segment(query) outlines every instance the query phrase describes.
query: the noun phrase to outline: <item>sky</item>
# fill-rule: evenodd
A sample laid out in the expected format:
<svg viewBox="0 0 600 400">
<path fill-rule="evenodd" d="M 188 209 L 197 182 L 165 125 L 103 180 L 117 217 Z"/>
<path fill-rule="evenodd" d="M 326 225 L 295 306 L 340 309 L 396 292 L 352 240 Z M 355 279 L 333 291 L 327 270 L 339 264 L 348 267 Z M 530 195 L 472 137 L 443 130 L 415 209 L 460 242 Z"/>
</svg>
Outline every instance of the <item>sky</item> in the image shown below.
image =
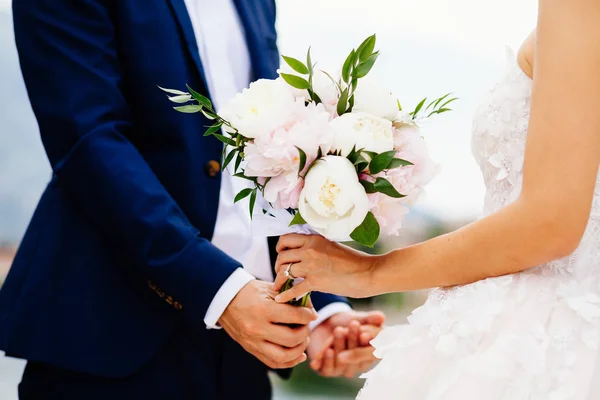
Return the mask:
<svg viewBox="0 0 600 400">
<path fill-rule="evenodd" d="M 537 1 L 533 0 L 368 0 L 278 0 L 278 27 L 281 53 L 301 58 L 312 45 L 313 58 L 324 69 L 337 70 L 350 50 L 371 34 L 376 33 L 381 56 L 371 74 L 398 96 L 406 108 L 414 107 L 424 96 L 436 97 L 451 91 L 460 98 L 453 111 L 423 125 L 422 133 L 428 144 L 433 157 L 441 165 L 441 173 L 427 189 L 427 195 L 418 205 L 426 212 L 443 219 L 476 218 L 482 206 L 484 188 L 479 170 L 472 157 L 470 149 L 472 114 L 483 95 L 501 78 L 506 61 L 506 45 L 516 49 L 535 25 Z M 14 241 L 21 237 L 41 192 L 49 177 L 49 170 L 20 74 L 10 19 L 10 0 L 0 0 L 0 91 L 11 95 L 0 97 L 0 241 Z"/>
</svg>

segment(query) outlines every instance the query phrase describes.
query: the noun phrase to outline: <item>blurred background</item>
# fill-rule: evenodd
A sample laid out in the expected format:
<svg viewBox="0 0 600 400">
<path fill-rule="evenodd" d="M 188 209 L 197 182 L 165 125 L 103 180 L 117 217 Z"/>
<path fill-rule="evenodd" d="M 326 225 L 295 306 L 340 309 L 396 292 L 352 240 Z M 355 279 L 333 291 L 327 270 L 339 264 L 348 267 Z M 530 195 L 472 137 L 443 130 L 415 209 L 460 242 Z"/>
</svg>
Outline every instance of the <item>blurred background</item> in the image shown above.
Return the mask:
<svg viewBox="0 0 600 400">
<path fill-rule="evenodd" d="M 278 17 L 279 43 L 282 54 L 303 58 L 308 47 L 312 46 L 313 57 L 325 69 L 335 69 L 340 67 L 349 51 L 370 34 L 376 33 L 381 56 L 371 74 L 388 85 L 406 108 L 412 108 L 424 96 L 437 97 L 451 91 L 461 99 L 454 106 L 455 111 L 427 123 L 422 130 L 433 157 L 441 166 L 441 173 L 428 188 L 427 194 L 411 212 L 401 237 L 383 241 L 377 247 L 378 252 L 420 241 L 455 229 L 477 218 L 482 205 L 484 190 L 479 170 L 472 158 L 470 150 L 471 117 L 479 101 L 501 76 L 506 64 L 506 46 L 516 51 L 522 41 L 535 26 L 537 1 L 533 0 L 505 0 L 501 2 L 489 0 L 320 0 L 278 0 Z M 0 94 L 0 172 L 0 284 L 5 277 L 16 249 L 39 197 L 51 175 L 21 76 L 14 40 L 9 0 L 0 0 Z M 353 399 L 361 385 L 361 380 L 321 379 L 304 367 L 299 367 L 289 383 L 273 378 L 276 389 L 275 399 L 322 398 Z M 390 323 L 402 322 L 412 309 L 424 301 L 424 293 L 410 293 L 401 295 L 389 295 L 355 303 L 356 308 L 380 308 L 388 313 Z M 16 387 L 22 372 L 23 362 L 6 358 L 0 356 L 0 400 L 16 400 Z"/>
</svg>

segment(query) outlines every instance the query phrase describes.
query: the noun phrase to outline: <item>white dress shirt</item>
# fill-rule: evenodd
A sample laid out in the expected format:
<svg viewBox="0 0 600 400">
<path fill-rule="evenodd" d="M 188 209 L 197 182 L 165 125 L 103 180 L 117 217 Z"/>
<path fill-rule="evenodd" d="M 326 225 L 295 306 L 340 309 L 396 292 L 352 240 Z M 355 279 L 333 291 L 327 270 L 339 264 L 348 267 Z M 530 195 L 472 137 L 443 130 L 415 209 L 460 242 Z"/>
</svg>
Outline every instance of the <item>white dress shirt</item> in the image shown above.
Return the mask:
<svg viewBox="0 0 600 400">
<path fill-rule="evenodd" d="M 185 0 L 187 8 L 194 30 L 207 82 L 209 92 L 216 109 L 225 105 L 239 92 L 248 86 L 251 80 L 251 61 L 245 38 L 244 30 L 232 0 Z M 243 200 L 234 204 L 235 195 L 249 185 L 248 181 L 233 177 L 223 170 L 217 218 L 212 243 L 244 266 L 233 273 L 219 290 L 208 308 L 204 321 L 208 328 L 218 328 L 217 322 L 231 301 L 244 286 L 255 278 L 271 282 L 273 277 L 267 239 L 263 237 L 256 237 L 251 234 L 248 199 Z M 349 306 L 344 303 L 334 303 L 323 308 L 319 313 L 319 319 L 312 324 L 313 327 L 336 313 L 348 310 Z"/>
</svg>

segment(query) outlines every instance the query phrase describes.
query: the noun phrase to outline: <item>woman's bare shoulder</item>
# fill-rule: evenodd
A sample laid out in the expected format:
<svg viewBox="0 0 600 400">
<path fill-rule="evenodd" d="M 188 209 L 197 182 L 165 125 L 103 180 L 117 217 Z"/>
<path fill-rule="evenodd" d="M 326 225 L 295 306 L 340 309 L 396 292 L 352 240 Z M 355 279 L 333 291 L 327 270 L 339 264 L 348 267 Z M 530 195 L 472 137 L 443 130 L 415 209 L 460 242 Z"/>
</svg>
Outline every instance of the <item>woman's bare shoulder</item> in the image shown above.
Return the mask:
<svg viewBox="0 0 600 400">
<path fill-rule="evenodd" d="M 536 37 L 536 29 L 530 33 L 521 46 L 518 52 L 517 59 L 518 63 L 521 68 L 527 75 L 533 79 L 534 71 L 534 61 Z"/>
</svg>

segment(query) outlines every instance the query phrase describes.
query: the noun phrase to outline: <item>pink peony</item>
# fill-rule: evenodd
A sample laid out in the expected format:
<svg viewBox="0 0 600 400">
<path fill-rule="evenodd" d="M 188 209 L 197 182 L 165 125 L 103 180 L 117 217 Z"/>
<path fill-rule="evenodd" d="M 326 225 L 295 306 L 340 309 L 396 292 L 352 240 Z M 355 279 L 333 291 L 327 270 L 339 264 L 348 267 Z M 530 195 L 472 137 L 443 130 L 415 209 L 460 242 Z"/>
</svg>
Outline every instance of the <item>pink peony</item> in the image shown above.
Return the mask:
<svg viewBox="0 0 600 400">
<path fill-rule="evenodd" d="M 310 165 L 316 158 L 320 146 L 324 155 L 330 150 L 333 137 L 333 132 L 329 124 L 329 115 L 321 105 L 310 104 L 306 107 L 303 101 L 297 100 L 293 111 L 284 123 L 268 135 L 264 135 L 247 144 L 245 151 L 245 172 L 246 176 L 265 177 L 273 177 L 293 171 L 298 172 L 300 157 L 299 148 L 303 150 L 307 157 L 306 166 Z"/>
<path fill-rule="evenodd" d="M 304 185 L 304 180 L 298 176 L 296 172 L 289 172 L 291 173 L 279 175 L 271 179 L 265 187 L 264 198 L 274 206 L 274 207 L 279 209 L 298 208 L 300 194 Z"/>
<path fill-rule="evenodd" d="M 401 199 L 396 199 L 380 193 L 369 194 L 370 210 L 374 215 L 380 226 L 380 235 L 385 236 L 393 236 L 398 235 L 402 227 L 402 223 L 406 214 L 408 214 L 409 210 Z"/>
<path fill-rule="evenodd" d="M 334 135 L 329 123 L 330 116 L 323 106 L 313 104 L 305 105 L 304 100 L 297 100 L 289 118 L 280 126 L 270 134 L 256 138 L 253 143 L 248 143 L 245 150 L 245 175 L 266 178 L 271 178 L 265 188 L 264 198 L 278 208 L 297 208 L 298 204 L 299 193 L 303 186 L 303 181 L 300 177 L 316 159 L 320 148 L 323 155 L 327 154 L 331 147 Z M 300 163 L 300 153 L 298 149 L 302 149 L 306 155 L 304 171 L 299 171 Z"/>
<path fill-rule="evenodd" d="M 430 157 L 426 144 L 420 134 L 419 128 L 415 125 L 407 124 L 394 127 L 394 147 L 398 152 L 396 157 L 404 159 L 413 163 L 410 183 L 416 186 L 422 187 L 428 184 L 434 178 L 438 171 L 439 167 Z"/>
</svg>

